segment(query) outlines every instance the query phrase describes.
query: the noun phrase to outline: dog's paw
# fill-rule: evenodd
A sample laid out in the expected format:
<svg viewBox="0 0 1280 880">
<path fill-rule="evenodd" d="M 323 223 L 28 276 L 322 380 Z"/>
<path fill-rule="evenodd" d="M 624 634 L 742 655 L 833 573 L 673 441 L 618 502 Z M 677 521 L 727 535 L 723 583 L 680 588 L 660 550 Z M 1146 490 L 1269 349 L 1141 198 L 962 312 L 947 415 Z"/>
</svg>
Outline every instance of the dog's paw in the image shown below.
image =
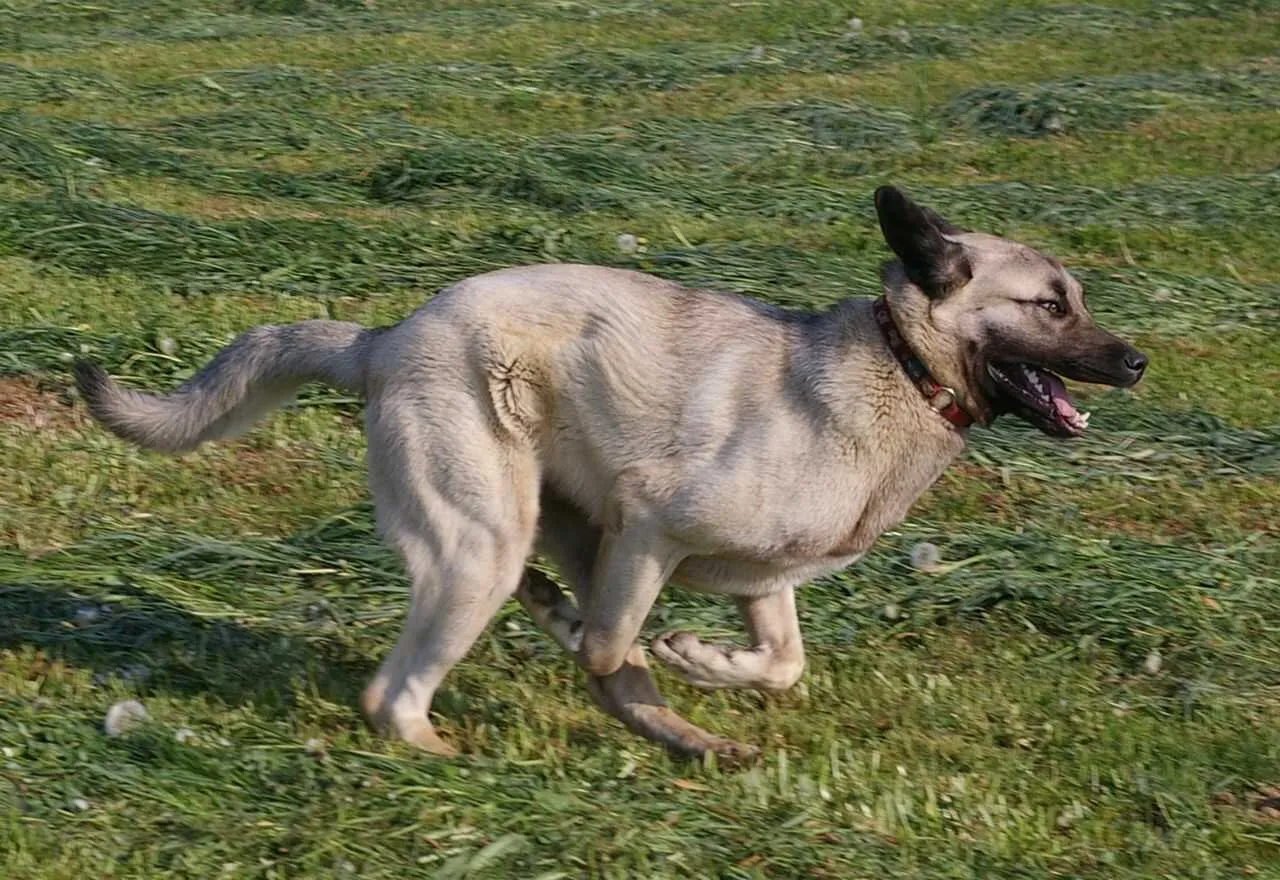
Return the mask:
<svg viewBox="0 0 1280 880">
<path fill-rule="evenodd" d="M 710 749 L 716 756 L 717 763 L 722 767 L 731 768 L 744 767 L 755 763 L 760 759 L 761 751 L 757 746 L 728 739 L 722 737 Z"/>
<path fill-rule="evenodd" d="M 712 753 L 719 765 L 726 767 L 742 766 L 756 760 L 761 752 L 757 747 L 714 734 L 685 720 L 668 707 L 644 703 L 629 703 L 621 707 L 617 717 L 634 732 L 664 745 L 672 755 L 683 759 L 700 760 Z"/>
<path fill-rule="evenodd" d="M 413 713 L 395 713 L 385 699 L 385 688 L 376 683 L 366 688 L 361 698 L 362 715 L 370 728 L 381 735 L 400 740 L 417 749 L 437 757 L 450 758 L 458 756 L 459 751 L 441 738 L 425 715 L 419 716 Z"/>
<path fill-rule="evenodd" d="M 438 758 L 452 758 L 457 757 L 461 754 L 456 748 L 445 741 L 437 734 L 430 722 L 419 725 L 415 724 L 408 727 L 398 726 L 395 732 L 395 736 L 414 748 Z"/>
<path fill-rule="evenodd" d="M 715 659 L 716 654 L 723 664 L 723 653 L 711 646 L 704 643 L 691 633 L 679 631 L 669 631 L 654 638 L 650 644 L 650 649 L 654 656 L 689 683 L 699 687 L 709 688 L 717 686 L 714 675 L 708 666 L 707 659 Z M 708 658 L 709 652 L 714 658 Z"/>
<path fill-rule="evenodd" d="M 703 642 L 691 633 L 682 631 L 667 631 L 654 638 L 650 645 L 653 651 L 665 660 L 670 659 L 671 662 L 688 662 L 693 661 L 696 654 L 700 649 L 705 647 Z"/>
<path fill-rule="evenodd" d="M 804 661 L 802 652 L 780 657 L 763 647 L 747 648 L 728 648 L 706 642 L 687 632 L 668 632 L 657 637 L 651 644 L 653 654 L 690 684 L 703 689 L 742 688 L 773 692 L 785 691 L 796 683 L 803 673 Z"/>
<path fill-rule="evenodd" d="M 705 642 L 689 632 L 672 631 L 661 634 L 650 643 L 650 648 L 655 657 L 689 683 L 699 688 L 710 689 L 743 686 L 742 678 L 733 661 L 733 653 L 719 646 Z"/>
</svg>

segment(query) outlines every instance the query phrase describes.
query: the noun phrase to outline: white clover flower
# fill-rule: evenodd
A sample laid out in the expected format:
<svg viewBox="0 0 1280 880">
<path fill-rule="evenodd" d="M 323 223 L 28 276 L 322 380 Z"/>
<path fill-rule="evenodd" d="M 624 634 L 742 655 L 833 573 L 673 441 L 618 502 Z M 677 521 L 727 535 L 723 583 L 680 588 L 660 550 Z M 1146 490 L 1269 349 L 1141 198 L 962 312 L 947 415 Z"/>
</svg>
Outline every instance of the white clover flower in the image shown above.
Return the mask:
<svg viewBox="0 0 1280 880">
<path fill-rule="evenodd" d="M 100 617 L 102 612 L 100 608 L 96 606 L 85 606 L 76 610 L 74 617 L 76 625 L 81 626 L 86 626 L 95 623 Z"/>
<path fill-rule="evenodd" d="M 105 734 L 112 737 L 118 737 L 136 728 L 148 718 L 148 713 L 144 706 L 137 700 L 125 700 L 112 705 L 108 711 L 103 725 Z"/>
<path fill-rule="evenodd" d="M 941 553 L 937 546 L 928 542 L 921 542 L 912 547 L 910 554 L 910 565 L 918 571 L 929 572 L 936 570 L 941 560 Z"/>
</svg>

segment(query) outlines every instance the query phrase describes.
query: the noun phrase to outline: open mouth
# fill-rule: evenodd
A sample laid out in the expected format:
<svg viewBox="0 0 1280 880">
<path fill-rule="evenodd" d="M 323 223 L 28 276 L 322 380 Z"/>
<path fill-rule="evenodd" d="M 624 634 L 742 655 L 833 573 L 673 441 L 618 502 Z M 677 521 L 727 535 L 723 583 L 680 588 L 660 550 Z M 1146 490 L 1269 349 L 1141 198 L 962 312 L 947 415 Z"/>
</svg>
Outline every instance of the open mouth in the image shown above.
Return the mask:
<svg viewBox="0 0 1280 880">
<path fill-rule="evenodd" d="M 988 365 L 987 369 L 1010 410 L 1051 436 L 1074 438 L 1082 435 L 1088 426 L 1090 414 L 1079 412 L 1068 396 L 1063 381 L 1052 372 L 1024 363 L 999 363 Z"/>
</svg>

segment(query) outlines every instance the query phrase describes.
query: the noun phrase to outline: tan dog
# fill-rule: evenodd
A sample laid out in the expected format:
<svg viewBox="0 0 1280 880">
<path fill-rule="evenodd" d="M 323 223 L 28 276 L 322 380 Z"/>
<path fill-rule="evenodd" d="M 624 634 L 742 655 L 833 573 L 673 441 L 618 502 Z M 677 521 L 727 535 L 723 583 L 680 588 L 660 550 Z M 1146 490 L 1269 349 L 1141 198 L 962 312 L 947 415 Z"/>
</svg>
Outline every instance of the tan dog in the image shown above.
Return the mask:
<svg viewBox="0 0 1280 880">
<path fill-rule="evenodd" d="M 1009 240 L 957 230 L 892 187 L 875 193 L 881 229 L 898 259 L 886 265 L 882 300 L 850 299 L 823 313 L 789 312 L 733 295 L 690 289 L 637 272 L 578 265 L 538 265 L 491 272 L 452 285 L 395 326 L 373 331 L 350 323 L 318 321 L 250 329 L 171 395 L 150 396 L 123 389 L 92 364 L 77 365 L 77 381 L 93 415 L 113 432 L 148 449 L 177 453 L 246 428 L 310 380 L 321 380 L 366 396 L 369 480 L 381 533 L 400 552 L 412 581 L 412 600 L 404 632 L 363 696 L 363 710 L 374 725 L 435 754 L 452 754 L 427 717 L 435 691 L 504 602 L 512 596 L 581 664 L 596 702 L 634 731 L 684 753 L 740 757 L 752 749 L 710 734 L 664 708 L 636 637 L 665 583 L 734 597 L 744 618 L 751 645 L 739 649 L 708 644 L 687 633 L 667 633 L 651 643 L 655 655 L 700 687 L 787 688 L 799 679 L 805 663 L 793 592 L 797 585 L 855 562 L 964 448 L 967 424 L 1014 412 L 1053 436 L 1078 436 L 1087 425 L 1056 376 L 1121 386 L 1137 383 L 1147 358 L 1093 323 L 1076 280 L 1057 261 Z M 555 562 L 577 601 L 526 564 L 535 552 Z"/>
</svg>

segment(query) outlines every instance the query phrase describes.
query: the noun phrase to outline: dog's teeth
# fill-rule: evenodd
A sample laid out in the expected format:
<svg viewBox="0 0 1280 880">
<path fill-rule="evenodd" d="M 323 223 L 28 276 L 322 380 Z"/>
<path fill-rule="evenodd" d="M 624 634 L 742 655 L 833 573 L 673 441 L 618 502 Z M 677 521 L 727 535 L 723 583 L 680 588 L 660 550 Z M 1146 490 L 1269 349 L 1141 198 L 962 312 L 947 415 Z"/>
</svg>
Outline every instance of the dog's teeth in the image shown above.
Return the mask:
<svg viewBox="0 0 1280 880">
<path fill-rule="evenodd" d="M 1042 396 L 1047 396 L 1039 374 L 1036 370 L 1027 365 L 1023 364 L 1021 367 L 1023 374 L 1031 388 Z"/>
</svg>

